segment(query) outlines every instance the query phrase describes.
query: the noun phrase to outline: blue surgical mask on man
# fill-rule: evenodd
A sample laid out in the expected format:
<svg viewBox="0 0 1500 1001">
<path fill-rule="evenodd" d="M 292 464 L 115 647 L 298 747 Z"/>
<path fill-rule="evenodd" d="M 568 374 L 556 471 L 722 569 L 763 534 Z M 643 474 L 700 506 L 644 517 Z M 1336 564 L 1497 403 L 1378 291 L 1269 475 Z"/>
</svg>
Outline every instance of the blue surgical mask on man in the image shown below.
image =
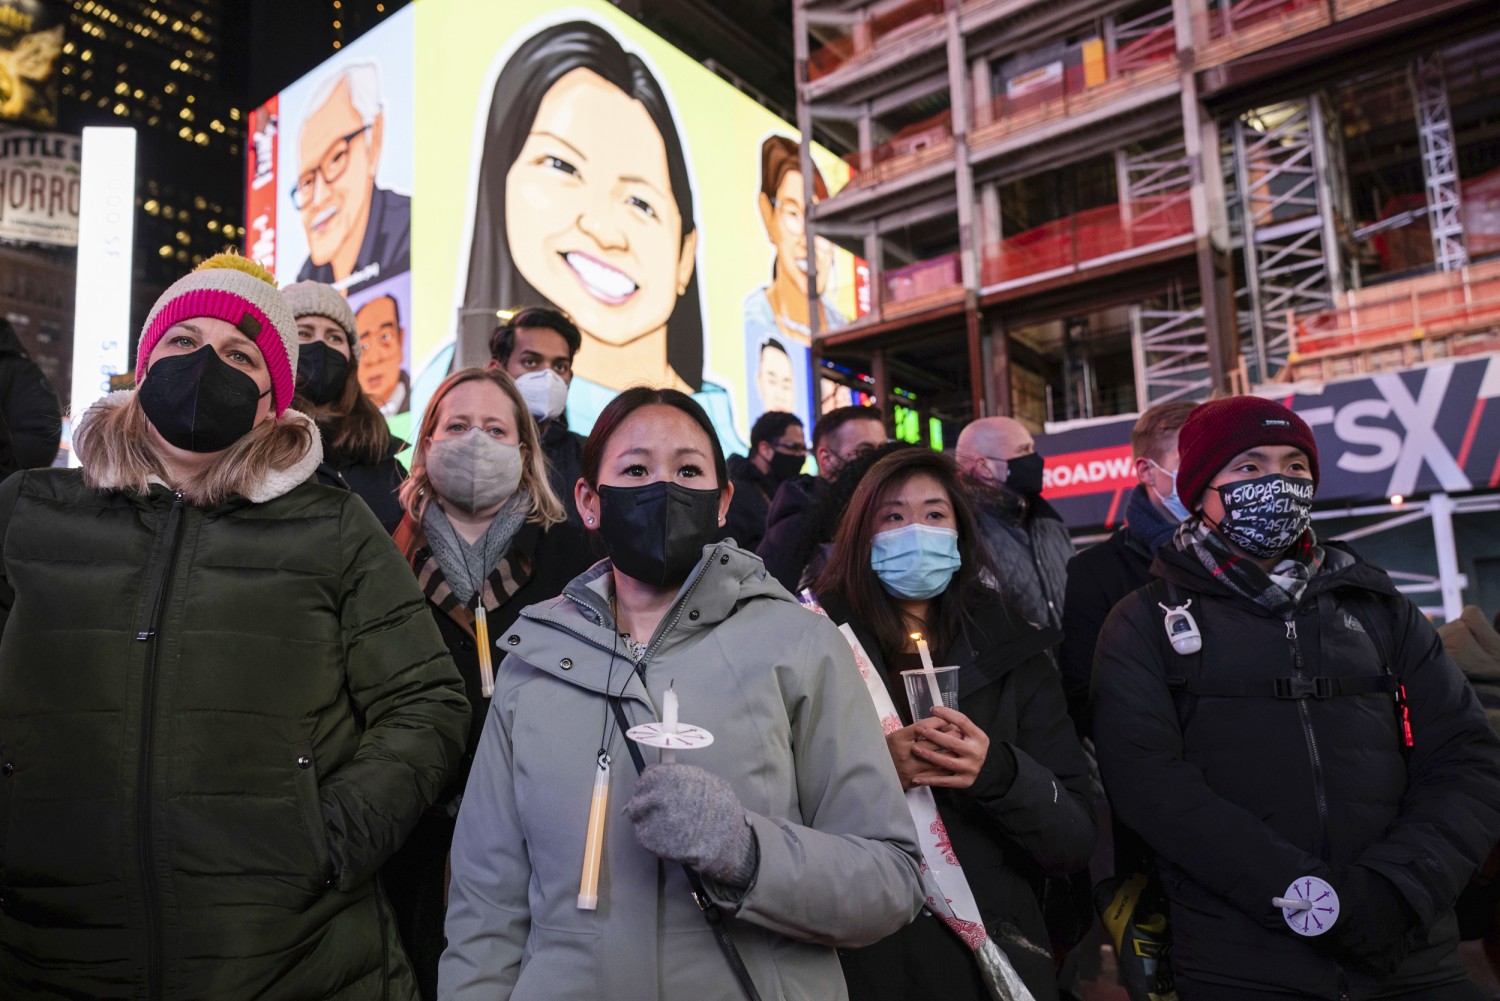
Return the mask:
<svg viewBox="0 0 1500 1001">
<path fill-rule="evenodd" d="M 1184 521 L 1188 518 L 1190 513 L 1178 496 L 1177 487 L 1177 471 L 1166 469 L 1150 458 L 1146 458 L 1148 462 L 1160 472 L 1170 477 L 1172 481 L 1172 490 L 1170 494 L 1159 495 L 1165 508 L 1180 522 Z"/>
<path fill-rule="evenodd" d="M 929 599 L 943 592 L 961 565 L 957 531 L 950 528 L 912 524 L 875 535 L 872 544 L 871 565 L 886 590 L 894 596 L 914 600 Z"/>
</svg>

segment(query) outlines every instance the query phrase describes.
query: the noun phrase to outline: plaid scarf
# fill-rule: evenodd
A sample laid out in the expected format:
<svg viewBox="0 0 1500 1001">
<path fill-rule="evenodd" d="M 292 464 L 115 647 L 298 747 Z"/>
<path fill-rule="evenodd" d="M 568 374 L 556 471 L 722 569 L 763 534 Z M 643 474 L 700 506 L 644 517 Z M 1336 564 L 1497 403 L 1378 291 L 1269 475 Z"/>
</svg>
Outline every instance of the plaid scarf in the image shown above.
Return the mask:
<svg viewBox="0 0 1500 1001">
<path fill-rule="evenodd" d="M 1292 619 L 1310 580 L 1323 568 L 1325 552 L 1316 540 L 1310 527 L 1269 574 L 1247 558 L 1234 554 L 1226 542 L 1199 517 L 1191 517 L 1181 524 L 1171 542 L 1177 550 L 1194 556 L 1214 577 L 1284 620 Z"/>
</svg>

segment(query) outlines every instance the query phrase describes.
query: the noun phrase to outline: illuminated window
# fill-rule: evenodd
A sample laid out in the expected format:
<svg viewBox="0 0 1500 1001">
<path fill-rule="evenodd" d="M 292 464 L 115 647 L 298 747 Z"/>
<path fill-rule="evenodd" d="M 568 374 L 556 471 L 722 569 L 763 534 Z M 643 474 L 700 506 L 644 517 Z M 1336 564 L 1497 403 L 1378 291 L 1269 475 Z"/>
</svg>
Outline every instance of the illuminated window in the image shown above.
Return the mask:
<svg viewBox="0 0 1500 1001">
<path fill-rule="evenodd" d="M 897 404 L 893 408 L 894 437 L 898 440 L 916 445 L 921 442 L 920 423 L 919 415 L 916 410 Z"/>
</svg>

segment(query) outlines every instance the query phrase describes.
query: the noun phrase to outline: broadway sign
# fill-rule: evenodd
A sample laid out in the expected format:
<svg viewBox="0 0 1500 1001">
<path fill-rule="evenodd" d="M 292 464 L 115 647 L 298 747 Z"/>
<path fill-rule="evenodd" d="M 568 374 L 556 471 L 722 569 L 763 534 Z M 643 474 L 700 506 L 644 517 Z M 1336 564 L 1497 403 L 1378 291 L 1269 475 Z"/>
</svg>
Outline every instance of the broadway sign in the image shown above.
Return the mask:
<svg viewBox="0 0 1500 1001">
<path fill-rule="evenodd" d="M 15 130 L 0 130 L 0 237 L 11 240 L 76 247 L 78 240 L 81 145 L 80 137 L 58 133 L 39 133 Z"/>
<path fill-rule="evenodd" d="M 1290 385 L 1279 399 L 1307 421 L 1317 436 L 1321 470 L 1318 504 L 1382 502 L 1395 495 L 1410 497 L 1436 492 L 1455 493 L 1496 488 L 1500 478 L 1500 355 L 1437 364 L 1332 383 L 1304 391 Z M 1036 448 L 1047 457 L 1044 493 L 1072 527 L 1113 526 L 1122 518 L 1127 494 L 1136 484 L 1129 446 L 1133 416 L 1037 437 Z"/>
</svg>

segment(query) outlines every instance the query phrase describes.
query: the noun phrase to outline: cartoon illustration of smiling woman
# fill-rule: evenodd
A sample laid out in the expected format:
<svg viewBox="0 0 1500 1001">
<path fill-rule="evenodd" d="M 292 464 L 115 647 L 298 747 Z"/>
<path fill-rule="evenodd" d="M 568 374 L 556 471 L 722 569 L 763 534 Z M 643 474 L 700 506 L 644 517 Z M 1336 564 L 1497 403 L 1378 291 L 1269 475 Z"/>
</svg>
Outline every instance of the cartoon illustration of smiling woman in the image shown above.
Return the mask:
<svg viewBox="0 0 1500 1001">
<path fill-rule="evenodd" d="M 474 199 L 474 221 L 462 313 L 480 319 L 521 305 L 547 303 L 568 313 L 583 334 L 568 399 L 569 426 L 585 434 L 604 405 L 620 390 L 642 382 L 692 392 L 712 418 L 726 449 L 743 448 L 735 431 L 725 388 L 704 381 L 704 319 L 696 265 L 699 238 L 688 159 L 665 92 L 644 62 L 599 25 L 576 20 L 545 29 L 521 44 L 499 73 L 492 95 Z M 468 337 L 489 333 L 470 328 Z"/>
</svg>

